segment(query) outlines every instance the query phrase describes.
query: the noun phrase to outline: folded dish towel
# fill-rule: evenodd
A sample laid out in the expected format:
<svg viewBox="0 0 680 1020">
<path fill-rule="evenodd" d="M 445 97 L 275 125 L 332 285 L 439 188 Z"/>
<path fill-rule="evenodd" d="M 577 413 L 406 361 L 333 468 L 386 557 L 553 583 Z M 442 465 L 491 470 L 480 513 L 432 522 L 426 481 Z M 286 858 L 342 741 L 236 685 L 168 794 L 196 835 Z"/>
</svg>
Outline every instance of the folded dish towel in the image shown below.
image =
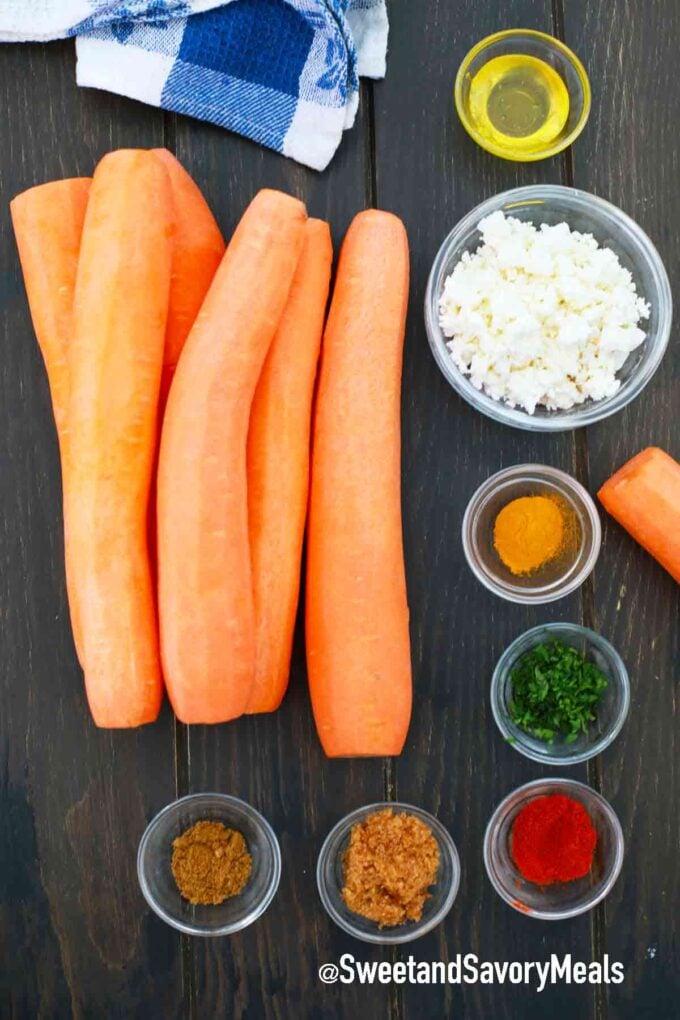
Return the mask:
<svg viewBox="0 0 680 1020">
<path fill-rule="evenodd" d="M 385 0 L 0 0 L 0 41 L 42 41 L 76 35 L 78 84 L 115 92 L 165 109 L 207 120 L 246 136 L 319 171 L 327 167 L 345 130 L 353 125 L 358 106 L 360 74 L 379 79 L 385 72 L 388 24 Z"/>
</svg>

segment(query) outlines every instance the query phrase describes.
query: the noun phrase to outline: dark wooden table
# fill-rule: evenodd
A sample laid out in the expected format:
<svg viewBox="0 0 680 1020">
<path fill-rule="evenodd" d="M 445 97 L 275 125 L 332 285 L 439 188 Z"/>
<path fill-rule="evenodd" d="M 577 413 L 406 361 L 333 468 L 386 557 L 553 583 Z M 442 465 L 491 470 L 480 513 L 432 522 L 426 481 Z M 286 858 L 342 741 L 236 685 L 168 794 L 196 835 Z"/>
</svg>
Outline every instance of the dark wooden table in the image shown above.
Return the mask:
<svg viewBox="0 0 680 1020">
<path fill-rule="evenodd" d="M 680 347 L 675 333 L 663 365 L 644 393 L 624 412 L 586 431 L 547 437 L 501 427 L 473 411 L 447 387 L 429 352 L 421 313 L 426 276 L 438 245 L 453 224 L 478 201 L 508 187 L 540 181 L 570 183 L 620 204 L 651 234 L 680 293 L 679 3 L 675 0 L 393 0 L 387 81 L 364 86 L 359 120 L 327 172 L 319 176 L 226 132 L 102 93 L 76 89 L 72 44 L 0 48 L 0 290 L 2 333 L 0 364 L 0 618 L 2 628 L 0 738 L 0 995 L 2 1017 L 173 1018 L 402 1018 L 672 1020 L 680 1015 L 680 743 L 677 726 L 680 643 L 680 588 L 611 521 L 604 520 L 604 547 L 595 575 L 576 596 L 531 610 L 500 601 L 476 583 L 465 564 L 458 534 L 464 507 L 474 488 L 493 471 L 522 461 L 545 462 L 573 472 L 592 492 L 622 462 L 645 445 L 659 444 L 680 458 Z M 46 380 L 31 329 L 7 212 L 7 199 L 30 185 L 62 175 L 89 174 L 98 158 L 114 146 L 161 146 L 175 150 L 204 190 L 227 234 L 257 187 L 279 186 L 304 198 L 312 214 L 329 218 L 338 242 L 354 212 L 369 205 L 393 210 L 405 218 L 412 246 L 413 283 L 403 386 L 403 498 L 415 676 L 415 710 L 407 748 L 399 760 L 325 761 L 309 711 L 302 640 L 296 642 L 290 692 L 280 713 L 212 728 L 178 726 L 166 707 L 158 723 L 137 732 L 98 732 L 89 719 L 69 629 L 64 586 L 58 455 Z M 480 848 L 485 824 L 496 803 L 512 788 L 545 772 L 501 740 L 489 709 L 488 684 L 494 662 L 513 636 L 547 619 L 580 621 L 602 632 L 620 650 L 631 672 L 633 707 L 615 746 L 589 764 L 569 771 L 603 792 L 620 815 L 628 847 L 622 876 L 606 903 L 590 914 L 562 924 L 535 922 L 513 911 L 497 897 L 485 876 Z M 139 838 L 150 816 L 179 794 L 206 789 L 237 793 L 264 812 L 281 838 L 284 868 L 280 892 L 265 917 L 239 936 L 221 940 L 182 939 L 148 911 L 138 889 L 134 861 Z M 439 930 L 396 953 L 355 942 L 334 926 L 320 906 L 314 880 L 316 856 L 326 832 L 347 810 L 384 797 L 414 802 L 436 813 L 453 834 L 462 857 L 462 887 L 454 909 Z M 535 27 L 562 36 L 584 59 L 592 78 L 594 102 L 590 123 L 571 152 L 548 162 L 518 166 L 489 157 L 465 136 L 453 109 L 451 80 L 469 45 L 492 31 L 509 26 Z M 462 951 L 490 960 L 545 960 L 553 952 L 588 961 L 608 955 L 626 966 L 625 983 L 608 987 L 563 985 L 543 991 L 498 986 L 322 985 L 316 969 L 347 951 L 362 959 L 450 959 Z"/>
</svg>

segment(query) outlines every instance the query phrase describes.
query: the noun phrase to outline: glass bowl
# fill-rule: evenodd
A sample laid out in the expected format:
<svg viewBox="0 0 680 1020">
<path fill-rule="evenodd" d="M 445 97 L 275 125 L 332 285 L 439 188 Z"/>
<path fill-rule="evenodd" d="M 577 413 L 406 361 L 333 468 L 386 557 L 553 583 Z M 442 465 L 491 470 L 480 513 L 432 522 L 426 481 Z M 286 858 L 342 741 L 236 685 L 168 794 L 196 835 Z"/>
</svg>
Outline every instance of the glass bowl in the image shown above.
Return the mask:
<svg viewBox="0 0 680 1020">
<path fill-rule="evenodd" d="M 595 504 L 584 488 L 569 474 L 548 466 L 526 464 L 505 469 L 491 476 L 474 493 L 465 511 L 462 527 L 462 542 L 468 564 L 479 581 L 495 594 L 509 601 L 524 604 L 544 604 L 561 598 L 577 589 L 592 571 L 598 558 L 601 544 L 601 523 Z M 544 494 L 556 496 L 568 506 L 576 522 L 576 541 L 567 546 L 566 550 L 537 571 L 527 575 L 514 575 L 502 561 L 494 546 L 494 523 L 497 515 L 506 504 L 519 497 Z"/>
<path fill-rule="evenodd" d="M 437 364 L 450 385 L 472 406 L 496 421 L 526 430 L 552 432 L 568 430 L 597 422 L 619 411 L 638 395 L 658 368 L 668 343 L 672 318 L 672 296 L 666 271 L 656 248 L 637 224 L 618 208 L 598 197 L 576 189 L 555 185 L 535 185 L 504 192 L 483 202 L 464 217 L 444 241 L 436 257 L 428 281 L 425 300 L 425 316 L 427 335 Z M 612 249 L 632 275 L 638 292 L 651 305 L 650 318 L 643 323 L 648 337 L 628 358 L 617 374 L 622 384 L 614 395 L 598 401 L 590 400 L 567 410 L 549 410 L 539 406 L 533 415 L 520 408 L 512 408 L 477 389 L 457 367 L 448 349 L 446 339 L 439 325 L 439 302 L 446 279 L 466 251 L 474 252 L 482 241 L 477 226 L 482 219 L 498 210 L 523 220 L 554 225 L 565 221 L 572 229 L 592 234 L 599 243 Z"/>
<path fill-rule="evenodd" d="M 489 878 L 497 893 L 513 908 L 531 917 L 546 920 L 562 920 L 587 912 L 606 897 L 620 874 L 624 853 L 624 840 L 621 825 L 612 808 L 602 796 L 584 784 L 569 779 L 540 779 L 519 787 L 500 803 L 488 824 L 484 839 L 484 861 Z M 540 796 L 562 794 L 581 802 L 588 812 L 597 833 L 597 840 L 592 869 L 586 877 L 569 882 L 540 886 L 525 880 L 515 866 L 510 853 L 510 838 L 512 826 L 520 810 L 530 801 Z"/>
<path fill-rule="evenodd" d="M 518 162 L 536 161 L 553 156 L 567 148 L 579 136 L 586 124 L 591 109 L 591 88 L 584 66 L 574 53 L 560 41 L 549 35 L 535 30 L 514 29 L 499 32 L 482 39 L 468 53 L 461 64 L 455 81 L 454 96 L 457 112 L 466 131 L 485 150 L 499 157 Z M 469 97 L 471 81 L 484 65 L 492 59 L 513 54 L 529 55 L 544 61 L 558 73 L 566 86 L 569 97 L 569 113 L 564 127 L 556 139 L 542 149 L 521 153 L 496 141 L 479 131 L 469 111 Z"/>
<path fill-rule="evenodd" d="M 460 863 L 456 847 L 449 833 L 434 816 L 419 808 L 405 803 L 383 802 L 364 806 L 347 815 L 336 824 L 323 843 L 317 863 L 317 885 L 322 902 L 327 912 L 337 925 L 356 938 L 369 943 L 391 945 L 413 941 L 436 927 L 450 911 L 457 895 L 460 878 Z M 387 808 L 414 816 L 430 828 L 438 844 L 440 856 L 440 864 L 436 882 L 425 904 L 421 920 L 417 922 L 410 921 L 395 927 L 380 928 L 378 924 L 351 911 L 345 904 L 341 894 L 344 883 L 343 858 L 349 842 L 350 831 L 355 823 L 364 821 L 369 815 Z"/>
<path fill-rule="evenodd" d="M 598 754 L 611 744 L 621 730 L 628 713 L 630 702 L 630 691 L 628 673 L 622 660 L 612 645 L 595 632 L 577 624 L 565 623 L 550 623 L 530 629 L 513 641 L 500 658 L 494 672 L 491 684 L 491 704 L 494 717 L 499 729 L 511 746 L 528 758 L 549 765 L 570 765 L 583 762 Z M 512 697 L 512 672 L 522 657 L 539 644 L 553 640 L 559 640 L 583 653 L 588 661 L 594 663 L 607 678 L 608 683 L 598 704 L 596 718 L 579 738 L 570 744 L 556 738 L 555 743 L 550 745 L 525 732 L 511 718 L 509 707 Z"/>
<path fill-rule="evenodd" d="M 183 933 L 200 936 L 218 936 L 231 934 L 247 927 L 264 913 L 277 891 L 281 873 L 281 856 L 278 840 L 266 819 L 247 803 L 235 797 L 218 793 L 200 793 L 186 796 L 169 804 L 153 818 L 144 833 L 139 846 L 137 861 L 138 877 L 142 892 L 151 909 L 167 923 Z M 181 897 L 171 871 L 172 841 L 186 829 L 201 820 L 215 820 L 242 833 L 252 856 L 252 872 L 249 880 L 242 892 L 218 905 L 193 905 Z"/>
</svg>

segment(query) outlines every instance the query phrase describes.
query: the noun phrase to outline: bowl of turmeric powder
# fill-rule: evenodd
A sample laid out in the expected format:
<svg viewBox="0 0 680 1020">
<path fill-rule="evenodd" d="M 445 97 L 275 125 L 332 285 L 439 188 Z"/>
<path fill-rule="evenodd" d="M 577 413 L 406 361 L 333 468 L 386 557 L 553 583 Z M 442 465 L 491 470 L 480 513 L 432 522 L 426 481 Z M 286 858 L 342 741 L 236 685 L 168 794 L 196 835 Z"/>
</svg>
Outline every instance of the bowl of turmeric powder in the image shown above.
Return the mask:
<svg viewBox="0 0 680 1020">
<path fill-rule="evenodd" d="M 281 854 L 277 837 L 264 817 L 250 805 L 236 797 L 218 793 L 199 793 L 183 797 L 169 804 L 151 820 L 140 841 L 137 862 L 138 878 L 143 895 L 154 912 L 171 926 L 186 934 L 201 936 L 216 936 L 232 934 L 245 928 L 264 913 L 277 891 L 281 872 Z"/>
<path fill-rule="evenodd" d="M 467 506 L 462 527 L 462 540 L 467 562 L 478 580 L 498 596 L 521 604 L 542 604 L 557 600 L 576 590 L 591 573 L 598 558 L 601 544 L 601 527 L 599 515 L 593 500 L 578 481 L 561 470 L 543 465 L 524 464 L 505 469 L 493 475 L 478 488 Z"/>
</svg>

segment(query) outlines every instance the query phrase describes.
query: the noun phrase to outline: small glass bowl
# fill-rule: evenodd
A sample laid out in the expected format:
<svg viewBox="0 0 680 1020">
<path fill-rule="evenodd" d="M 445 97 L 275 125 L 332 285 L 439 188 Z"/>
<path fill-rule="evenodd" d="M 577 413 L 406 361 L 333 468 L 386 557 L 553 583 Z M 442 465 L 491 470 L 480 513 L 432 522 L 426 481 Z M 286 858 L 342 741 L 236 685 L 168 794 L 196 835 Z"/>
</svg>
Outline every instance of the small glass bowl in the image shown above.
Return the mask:
<svg viewBox="0 0 680 1020">
<path fill-rule="evenodd" d="M 467 506 L 462 525 L 462 542 L 468 564 L 479 581 L 495 594 L 509 601 L 524 604 L 542 604 L 554 601 L 576 590 L 592 571 L 598 558 L 601 544 L 601 523 L 595 504 L 584 488 L 569 474 L 548 466 L 527 464 L 505 469 L 491 476 L 474 493 Z M 565 551 L 536 572 L 526 575 L 514 575 L 502 561 L 494 546 L 494 522 L 501 509 L 514 499 L 531 495 L 554 495 L 564 502 L 573 514 L 577 527 L 576 541 L 568 545 Z"/>
<path fill-rule="evenodd" d="M 584 66 L 575 54 L 560 41 L 549 35 L 535 30 L 514 29 L 499 32 L 482 39 L 468 53 L 461 64 L 456 77 L 454 95 L 457 112 L 466 131 L 482 148 L 496 156 L 518 162 L 529 162 L 551 157 L 562 151 L 574 142 L 584 129 L 591 109 L 591 87 Z M 480 69 L 492 59 L 513 54 L 532 56 L 545 62 L 561 76 L 569 95 L 569 113 L 565 126 L 556 139 L 543 149 L 522 153 L 496 142 L 479 131 L 469 113 L 469 96 L 471 82 Z"/>
<path fill-rule="evenodd" d="M 428 339 L 437 364 L 450 385 L 474 408 L 498 422 L 531 431 L 555 432 L 569 430 L 599 421 L 619 411 L 637 396 L 648 383 L 660 364 L 669 340 L 672 317 L 672 297 L 668 277 L 658 252 L 651 241 L 636 223 L 621 210 L 602 199 L 579 190 L 557 185 L 532 185 L 501 193 L 483 202 L 464 217 L 444 241 L 434 261 L 427 285 L 425 301 L 425 320 Z M 533 415 L 521 408 L 509 406 L 477 389 L 455 364 L 439 324 L 439 302 L 446 280 L 465 252 L 475 252 L 482 241 L 477 224 L 484 218 L 497 210 L 537 226 L 565 222 L 574 230 L 592 234 L 598 243 L 613 250 L 623 266 L 631 272 L 638 294 L 650 304 L 650 317 L 642 323 L 647 338 L 628 358 L 617 374 L 622 384 L 614 395 L 598 401 L 589 400 L 566 410 L 549 410 L 539 405 Z"/>
<path fill-rule="evenodd" d="M 500 803 L 490 820 L 484 838 L 484 860 L 489 879 L 499 895 L 513 908 L 531 917 L 546 920 L 562 920 L 587 912 L 606 897 L 620 874 L 624 853 L 624 839 L 620 822 L 608 802 L 594 790 L 582 783 L 566 779 L 540 779 L 519 787 Z M 598 835 L 592 869 L 588 875 L 574 881 L 541 886 L 526 881 L 515 866 L 510 853 L 510 840 L 513 823 L 522 808 L 538 796 L 562 794 L 578 801 L 586 808 Z"/>
<path fill-rule="evenodd" d="M 513 641 L 500 658 L 493 674 L 491 685 L 491 704 L 494 717 L 500 731 L 512 747 L 531 760 L 550 765 L 571 765 L 583 762 L 600 753 L 613 742 L 624 724 L 630 706 L 630 690 L 628 674 L 622 659 L 610 643 L 593 631 L 577 624 L 565 623 L 551 623 L 532 628 Z M 532 736 L 519 727 L 512 719 L 509 710 L 509 703 L 512 699 L 512 672 L 525 654 L 538 645 L 552 640 L 558 640 L 584 654 L 587 660 L 595 664 L 607 679 L 608 683 L 597 706 L 596 717 L 585 732 L 570 744 L 558 739 L 551 745 Z"/>
<path fill-rule="evenodd" d="M 247 927 L 263 914 L 271 902 L 278 888 L 281 872 L 281 855 L 277 837 L 264 817 L 247 803 L 235 797 L 218 793 L 200 793 L 183 797 L 169 804 L 154 817 L 143 834 L 138 850 L 137 871 L 142 892 L 149 906 L 167 923 L 183 933 L 200 936 L 220 936 L 235 933 Z M 249 880 L 242 892 L 218 905 L 193 905 L 180 896 L 171 869 L 172 844 L 174 839 L 189 827 L 201 820 L 215 820 L 242 833 L 252 857 L 252 872 Z"/>
<path fill-rule="evenodd" d="M 421 809 L 406 803 L 385 802 L 371 804 L 358 809 L 341 819 L 330 832 L 322 846 L 317 863 L 317 885 L 322 902 L 327 912 L 337 925 L 356 938 L 369 943 L 391 945 L 413 941 L 436 927 L 450 911 L 457 895 L 460 878 L 460 864 L 457 849 L 449 833 L 434 816 Z M 349 842 L 350 831 L 356 823 L 364 821 L 369 815 L 387 808 L 416 817 L 429 827 L 438 843 L 440 862 L 437 880 L 424 906 L 422 918 L 417 922 L 409 921 L 395 927 L 380 928 L 378 924 L 352 912 L 345 904 L 341 892 L 344 884 L 343 857 Z"/>
</svg>

